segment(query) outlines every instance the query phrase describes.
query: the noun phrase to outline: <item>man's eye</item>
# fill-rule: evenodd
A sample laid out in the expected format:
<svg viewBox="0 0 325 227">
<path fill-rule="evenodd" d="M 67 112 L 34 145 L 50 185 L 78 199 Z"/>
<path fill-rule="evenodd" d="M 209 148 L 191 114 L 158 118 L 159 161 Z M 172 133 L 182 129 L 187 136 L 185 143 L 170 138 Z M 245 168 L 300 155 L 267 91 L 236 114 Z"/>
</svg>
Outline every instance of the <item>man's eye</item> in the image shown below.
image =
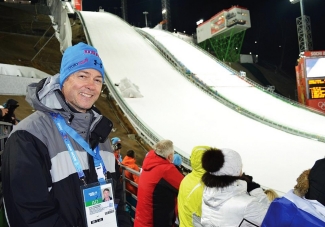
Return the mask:
<svg viewBox="0 0 325 227">
<path fill-rule="evenodd" d="M 83 75 L 79 75 L 79 78 L 85 78 L 87 76 Z"/>
</svg>

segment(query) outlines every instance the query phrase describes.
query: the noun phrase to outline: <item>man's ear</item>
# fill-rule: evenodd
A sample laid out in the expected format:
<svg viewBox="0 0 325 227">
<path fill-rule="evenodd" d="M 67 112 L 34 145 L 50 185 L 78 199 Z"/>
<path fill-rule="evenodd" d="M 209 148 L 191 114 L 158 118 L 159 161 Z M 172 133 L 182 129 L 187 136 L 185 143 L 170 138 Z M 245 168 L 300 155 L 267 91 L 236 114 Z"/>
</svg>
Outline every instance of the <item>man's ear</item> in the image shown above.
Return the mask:
<svg viewBox="0 0 325 227">
<path fill-rule="evenodd" d="M 175 154 L 172 153 L 168 155 L 167 158 L 172 164 L 173 162 L 173 155 Z"/>
</svg>

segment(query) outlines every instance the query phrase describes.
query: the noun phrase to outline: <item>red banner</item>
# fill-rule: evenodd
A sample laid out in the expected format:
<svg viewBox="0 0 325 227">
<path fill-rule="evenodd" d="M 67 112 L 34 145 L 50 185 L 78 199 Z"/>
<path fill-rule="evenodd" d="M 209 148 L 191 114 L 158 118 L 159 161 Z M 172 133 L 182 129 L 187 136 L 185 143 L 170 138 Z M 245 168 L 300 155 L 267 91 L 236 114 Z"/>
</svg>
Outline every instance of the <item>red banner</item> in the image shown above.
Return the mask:
<svg viewBox="0 0 325 227">
<path fill-rule="evenodd" d="M 76 10 L 81 11 L 82 11 L 82 0 L 74 0 L 74 4 L 76 4 L 74 6 Z"/>
<path fill-rule="evenodd" d="M 306 105 L 307 103 L 307 106 L 311 107 L 325 113 L 325 99 L 308 99 Z"/>
<path fill-rule="evenodd" d="M 309 57 L 314 57 L 325 56 L 325 51 L 321 51 L 323 50 L 319 51 L 308 51 L 304 52 L 304 56 Z"/>
</svg>

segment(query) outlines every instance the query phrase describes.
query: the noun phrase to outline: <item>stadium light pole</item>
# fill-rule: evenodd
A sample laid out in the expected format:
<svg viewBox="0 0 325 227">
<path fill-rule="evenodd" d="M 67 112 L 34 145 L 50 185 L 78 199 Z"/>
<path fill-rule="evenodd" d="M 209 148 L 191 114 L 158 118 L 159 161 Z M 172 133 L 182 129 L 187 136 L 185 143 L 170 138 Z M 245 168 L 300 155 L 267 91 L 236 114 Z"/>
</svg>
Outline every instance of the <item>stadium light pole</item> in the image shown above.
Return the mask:
<svg viewBox="0 0 325 227">
<path fill-rule="evenodd" d="M 145 17 L 145 26 L 148 27 L 147 24 L 147 16 L 148 12 L 147 11 L 143 12 L 143 13 Z"/>
<path fill-rule="evenodd" d="M 309 51 L 307 50 L 312 49 L 312 41 L 308 39 L 308 36 L 312 37 L 311 36 L 310 22 L 309 17 L 305 16 L 304 13 L 303 0 L 288 0 L 292 3 L 290 4 L 295 4 L 299 2 L 300 2 L 301 17 L 300 19 L 298 18 L 296 19 L 297 25 L 298 39 L 300 52 Z M 302 40 L 300 39 L 301 37 L 302 39 Z M 307 30 L 308 28 L 308 32 Z"/>
</svg>

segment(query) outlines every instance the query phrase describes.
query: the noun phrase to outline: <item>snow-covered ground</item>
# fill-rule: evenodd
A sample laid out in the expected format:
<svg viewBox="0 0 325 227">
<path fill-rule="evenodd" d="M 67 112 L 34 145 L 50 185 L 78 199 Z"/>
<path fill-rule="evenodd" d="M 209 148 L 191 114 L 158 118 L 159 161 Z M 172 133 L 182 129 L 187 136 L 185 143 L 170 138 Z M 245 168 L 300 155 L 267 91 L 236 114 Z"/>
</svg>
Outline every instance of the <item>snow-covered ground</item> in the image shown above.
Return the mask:
<svg viewBox="0 0 325 227">
<path fill-rule="evenodd" d="M 109 13 L 87 12 L 81 12 L 83 18 L 93 46 L 97 48 L 104 63 L 106 74 L 113 83 L 119 83 L 122 79 L 127 78 L 138 86 L 143 98 L 124 98 L 124 101 L 137 117 L 159 137 L 172 140 L 183 156 L 190 157 L 192 147 L 199 145 L 206 145 L 221 148 L 230 148 L 240 153 L 243 161 L 243 171 L 253 176 L 255 181 L 266 187 L 272 188 L 284 193 L 295 185 L 295 180 L 303 170 L 311 168 L 315 161 L 325 156 L 325 143 L 293 135 L 273 128 L 244 116 L 220 103 L 188 81 L 163 58 L 152 44 L 140 35 L 129 25 L 117 17 Z M 150 30 L 149 32 L 194 73 L 216 89 L 221 94 L 236 104 L 257 114 L 281 124 L 310 133 L 324 136 L 324 132 L 320 129 L 325 127 L 325 121 L 324 117 L 286 103 L 253 87 L 184 41 L 173 36 L 160 31 Z"/>
</svg>

